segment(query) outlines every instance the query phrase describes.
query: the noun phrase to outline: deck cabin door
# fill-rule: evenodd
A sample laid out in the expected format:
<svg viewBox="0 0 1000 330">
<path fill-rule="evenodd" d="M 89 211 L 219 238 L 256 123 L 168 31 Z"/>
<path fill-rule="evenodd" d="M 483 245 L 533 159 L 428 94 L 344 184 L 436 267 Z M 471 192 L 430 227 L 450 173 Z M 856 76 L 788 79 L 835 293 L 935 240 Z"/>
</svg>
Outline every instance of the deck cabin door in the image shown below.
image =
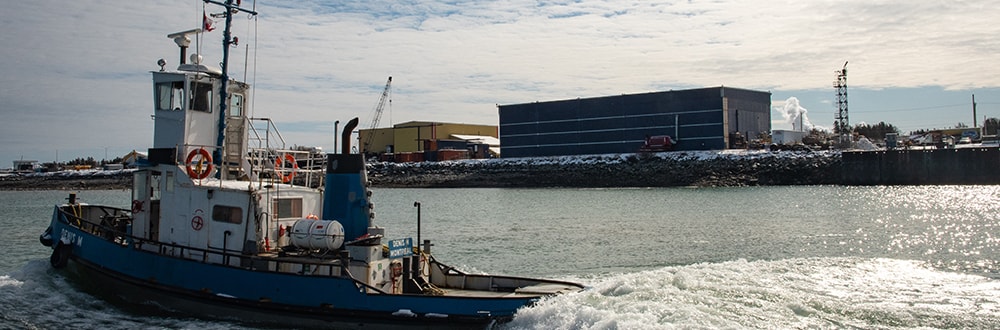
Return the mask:
<svg viewBox="0 0 1000 330">
<path fill-rule="evenodd" d="M 182 201 L 186 204 L 178 214 L 187 233 L 187 245 L 193 248 L 187 251 L 186 256 L 188 258 L 201 261 L 207 261 L 212 254 L 206 250 L 210 250 L 209 238 L 212 228 L 210 219 L 211 215 L 211 201 L 210 197 L 213 193 L 212 189 L 203 190 L 201 189 L 191 189 L 187 199 Z"/>
<path fill-rule="evenodd" d="M 148 178 L 148 171 L 137 171 L 133 173 L 132 208 L 132 213 L 133 219 L 130 234 L 136 237 L 144 239 L 148 237 L 149 217 Z"/>
<path fill-rule="evenodd" d="M 245 101 L 241 90 L 235 89 L 231 86 L 230 90 L 229 105 L 227 108 L 225 141 L 225 155 L 224 162 L 229 170 L 224 175 L 231 175 L 235 178 L 241 178 L 246 177 L 254 180 L 250 162 L 246 158 L 248 148 L 247 133 L 248 125 L 247 118 L 244 114 Z"/>
<path fill-rule="evenodd" d="M 157 244 L 148 244 L 148 242 L 158 242 L 160 239 L 160 197 L 159 185 L 160 172 L 149 170 L 141 170 L 135 172 L 133 176 L 132 207 L 133 222 L 130 234 L 137 239 L 136 245 L 140 248 L 151 251 L 157 251 L 159 248 Z"/>
<path fill-rule="evenodd" d="M 208 240 L 210 250 L 216 251 L 213 261 L 233 265 L 240 265 L 238 256 L 243 253 L 243 245 L 245 238 L 246 226 L 245 222 L 247 213 L 246 206 L 245 195 L 241 194 L 219 194 L 224 195 L 213 199 L 208 218 L 210 228 Z"/>
<path fill-rule="evenodd" d="M 161 172 L 157 171 L 150 171 L 147 182 L 148 184 L 149 194 L 147 195 L 149 208 L 148 218 L 149 216 L 148 229 L 146 239 L 156 242 L 160 240 L 160 220 L 161 216 L 160 199 L 160 184 Z"/>
</svg>

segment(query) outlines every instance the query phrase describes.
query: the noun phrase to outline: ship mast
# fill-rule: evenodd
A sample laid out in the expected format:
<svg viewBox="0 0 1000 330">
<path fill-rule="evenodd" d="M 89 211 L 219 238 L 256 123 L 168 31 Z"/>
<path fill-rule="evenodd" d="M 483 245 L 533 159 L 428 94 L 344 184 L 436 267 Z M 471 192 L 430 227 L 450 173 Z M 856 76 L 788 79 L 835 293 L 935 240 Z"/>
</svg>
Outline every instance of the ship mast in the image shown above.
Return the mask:
<svg viewBox="0 0 1000 330">
<path fill-rule="evenodd" d="M 223 59 L 221 65 L 220 104 L 217 144 L 212 156 L 215 164 L 220 170 L 216 172 L 216 178 L 221 179 L 222 173 L 222 151 L 225 141 L 226 117 L 227 108 L 228 70 L 228 60 L 230 44 L 234 43 L 231 36 L 230 30 L 233 13 L 245 12 L 251 15 L 257 15 L 257 12 L 239 7 L 241 0 L 237 0 L 235 5 L 233 0 L 226 0 L 224 3 L 211 0 L 204 0 L 205 3 L 210 3 L 221 6 L 225 8 L 225 25 L 223 33 Z"/>
</svg>

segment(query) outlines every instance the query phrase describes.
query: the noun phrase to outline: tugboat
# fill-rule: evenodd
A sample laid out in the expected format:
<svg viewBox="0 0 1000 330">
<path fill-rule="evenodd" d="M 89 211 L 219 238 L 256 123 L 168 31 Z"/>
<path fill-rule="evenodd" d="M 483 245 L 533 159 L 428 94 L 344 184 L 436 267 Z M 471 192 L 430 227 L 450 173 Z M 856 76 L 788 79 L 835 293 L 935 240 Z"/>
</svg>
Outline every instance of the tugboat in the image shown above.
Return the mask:
<svg viewBox="0 0 1000 330">
<path fill-rule="evenodd" d="M 251 86 L 229 78 L 226 69 L 230 44 L 229 23 L 234 13 L 257 14 L 231 2 L 204 1 L 226 7 L 222 69 L 205 66 L 197 53 L 185 64 L 186 48 L 200 28 L 167 35 L 180 47 L 180 64 L 175 71 L 165 70 L 165 60 L 159 60 L 160 71 L 153 71 L 154 138 L 147 160 L 134 172 L 131 209 L 82 203 L 71 193 L 67 203 L 55 207 L 49 228 L 40 236 L 41 243 L 52 248 L 51 266 L 72 272 L 104 296 L 200 317 L 226 319 L 284 327 L 393 328 L 402 326 L 454 328 L 481 328 L 512 319 L 517 310 L 548 296 L 581 291 L 582 285 L 563 281 L 465 273 L 438 261 L 430 253 L 431 243 L 410 238 L 388 239 L 385 228 L 376 226 L 363 155 L 350 153 L 350 136 L 359 119 L 353 118 L 343 130 L 342 153 L 323 154 L 314 150 L 290 150 L 270 119 L 247 117 Z"/>
</svg>

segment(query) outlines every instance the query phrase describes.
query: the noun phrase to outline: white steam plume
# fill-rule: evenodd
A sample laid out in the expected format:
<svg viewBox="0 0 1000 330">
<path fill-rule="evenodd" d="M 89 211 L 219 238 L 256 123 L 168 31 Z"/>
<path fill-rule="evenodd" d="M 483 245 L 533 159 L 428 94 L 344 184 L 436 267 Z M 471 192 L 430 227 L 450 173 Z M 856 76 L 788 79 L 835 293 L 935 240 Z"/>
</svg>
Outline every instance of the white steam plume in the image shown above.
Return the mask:
<svg viewBox="0 0 1000 330">
<path fill-rule="evenodd" d="M 785 102 L 783 108 L 780 109 L 776 109 L 783 117 L 786 122 L 791 124 L 794 131 L 809 131 L 815 128 L 822 128 L 812 124 L 807 115 L 808 110 L 801 106 L 798 99 L 795 97 L 789 97 Z"/>
</svg>

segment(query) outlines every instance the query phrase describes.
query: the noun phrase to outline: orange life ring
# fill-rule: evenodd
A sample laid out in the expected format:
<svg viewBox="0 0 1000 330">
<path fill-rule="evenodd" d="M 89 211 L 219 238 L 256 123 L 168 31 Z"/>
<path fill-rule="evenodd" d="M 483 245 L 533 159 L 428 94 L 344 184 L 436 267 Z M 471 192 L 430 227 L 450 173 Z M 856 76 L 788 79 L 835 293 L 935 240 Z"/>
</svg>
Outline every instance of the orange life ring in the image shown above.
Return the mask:
<svg viewBox="0 0 1000 330">
<path fill-rule="evenodd" d="M 278 157 L 275 162 L 276 167 L 275 170 L 276 176 L 284 183 L 290 183 L 293 179 L 298 169 L 297 163 L 294 157 L 290 154 L 284 154 L 284 157 Z M 282 172 L 285 166 L 284 165 L 285 162 L 290 162 L 292 165 L 292 169 L 287 175 Z"/>
<path fill-rule="evenodd" d="M 390 265 L 391 273 L 391 278 L 394 280 L 398 277 L 402 275 L 403 271 L 403 266 L 401 261 L 395 260 L 393 261 L 392 261 Z"/>
<path fill-rule="evenodd" d="M 190 152 L 186 160 L 186 167 L 188 176 L 195 179 L 203 179 L 209 176 L 213 168 L 211 155 L 203 147 Z M 201 156 L 195 167 L 191 167 L 196 156 Z M 206 162 L 208 166 L 205 166 Z"/>
</svg>

